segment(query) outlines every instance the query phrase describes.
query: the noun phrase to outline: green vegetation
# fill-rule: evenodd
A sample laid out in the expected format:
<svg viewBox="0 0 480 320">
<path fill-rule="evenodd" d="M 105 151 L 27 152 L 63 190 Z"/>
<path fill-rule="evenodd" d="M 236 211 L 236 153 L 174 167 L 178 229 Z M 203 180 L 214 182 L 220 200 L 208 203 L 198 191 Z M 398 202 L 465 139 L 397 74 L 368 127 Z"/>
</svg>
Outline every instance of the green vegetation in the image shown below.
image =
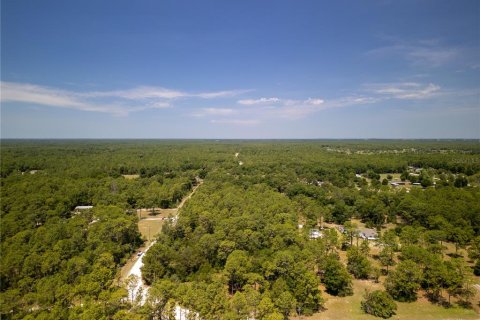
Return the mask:
<svg viewBox="0 0 480 320">
<path fill-rule="evenodd" d="M 145 319 L 169 316 L 178 304 L 205 319 L 279 319 L 316 313 L 329 304 L 321 290 L 323 282 L 327 294 L 351 299 L 356 279 L 363 279 L 384 289 L 397 301 L 415 301 L 420 296 L 429 298 L 431 304 L 475 307 L 471 282 L 480 265 L 480 145 L 466 141 L 137 141 L 2 141 L 1 166 L 1 225 L 0 314 L 3 319 Z M 198 177 L 205 181 L 180 210 L 178 221 L 165 221 L 156 243 L 144 256 L 143 279 L 151 286 L 146 304 L 136 302 L 116 279 L 119 269 L 144 241 L 139 232 L 136 208 L 175 208 L 198 182 Z M 369 311 L 386 305 L 384 292 L 365 299 Z M 360 227 L 376 228 L 380 236 L 379 241 L 361 239 Z M 92 205 L 90 210 L 74 210 L 79 205 Z M 311 229 L 319 230 L 322 236 L 311 238 Z M 345 233 L 337 231 L 338 224 L 344 224 Z M 397 314 L 407 309 L 399 302 Z"/>
<path fill-rule="evenodd" d="M 351 277 L 346 270 L 343 264 L 339 260 L 336 256 L 332 255 L 325 258 L 324 265 L 324 269 L 323 282 L 325 285 L 327 293 L 337 296 L 347 296 L 353 294 L 352 285 L 352 281 Z"/>
<path fill-rule="evenodd" d="M 361 302 L 361 307 L 366 313 L 371 314 L 377 317 L 388 318 L 394 315 L 397 308 L 395 303 L 390 296 L 386 292 L 377 290 L 370 292 L 365 293 L 365 300 Z"/>
</svg>

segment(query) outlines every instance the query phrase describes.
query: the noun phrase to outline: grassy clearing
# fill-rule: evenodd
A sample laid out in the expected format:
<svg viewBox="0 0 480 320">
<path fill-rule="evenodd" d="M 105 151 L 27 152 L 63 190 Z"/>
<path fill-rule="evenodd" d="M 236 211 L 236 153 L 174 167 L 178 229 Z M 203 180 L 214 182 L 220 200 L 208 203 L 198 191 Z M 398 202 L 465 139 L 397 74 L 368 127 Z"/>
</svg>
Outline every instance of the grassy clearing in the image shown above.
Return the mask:
<svg viewBox="0 0 480 320">
<path fill-rule="evenodd" d="M 136 179 L 140 177 L 140 175 L 136 174 L 132 174 L 134 175 L 122 175 L 125 179 L 129 180 Z"/>
<path fill-rule="evenodd" d="M 323 295 L 326 300 L 325 306 L 326 310 L 309 317 L 299 317 L 291 318 L 297 320 L 301 319 L 308 320 L 367 320 L 380 319 L 364 313 L 361 309 L 361 302 L 366 289 L 371 291 L 379 289 L 383 290 L 383 284 L 365 280 L 353 280 L 354 295 L 347 297 L 337 297 L 331 296 L 324 292 Z M 415 302 L 411 303 L 397 303 L 397 314 L 389 319 L 400 320 L 435 320 L 444 319 L 446 320 L 463 319 L 467 320 L 472 319 L 479 319 L 479 315 L 473 310 L 458 307 L 446 308 L 433 304 L 422 298 Z"/>
<path fill-rule="evenodd" d="M 149 242 L 154 239 L 157 234 L 161 231 L 162 226 L 164 222 L 163 220 L 159 220 L 155 219 L 157 220 L 140 220 L 138 223 L 138 227 L 141 234 L 143 238 Z"/>
<path fill-rule="evenodd" d="M 177 215 L 178 209 L 176 208 L 167 209 L 157 208 L 151 208 L 147 209 L 137 209 L 136 213 L 139 219 L 151 218 L 160 217 L 167 217 L 170 215 L 174 216 Z"/>
</svg>

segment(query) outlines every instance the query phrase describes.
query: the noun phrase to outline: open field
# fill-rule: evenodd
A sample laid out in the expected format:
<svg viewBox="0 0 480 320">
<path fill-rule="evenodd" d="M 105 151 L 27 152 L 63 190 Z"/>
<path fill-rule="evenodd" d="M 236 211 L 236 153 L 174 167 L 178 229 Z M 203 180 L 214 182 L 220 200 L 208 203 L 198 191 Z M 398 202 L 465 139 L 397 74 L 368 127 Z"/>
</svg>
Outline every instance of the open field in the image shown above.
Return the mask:
<svg viewBox="0 0 480 320">
<path fill-rule="evenodd" d="M 163 208 L 141 208 L 143 209 L 138 209 L 137 208 L 136 213 L 139 219 L 153 218 L 158 217 L 168 217 L 169 215 L 174 216 L 177 214 L 178 210 L 177 208 L 161 209 Z"/>
<path fill-rule="evenodd" d="M 128 180 L 136 179 L 140 177 L 140 175 L 136 174 L 133 174 L 129 175 L 123 175 L 124 178 Z"/>
<path fill-rule="evenodd" d="M 309 317 L 295 317 L 291 319 L 297 320 L 301 319 L 308 320 L 366 320 L 381 319 L 364 313 L 361 309 L 361 302 L 365 290 L 373 291 L 384 287 L 379 283 L 377 284 L 372 281 L 362 280 L 353 280 L 354 295 L 347 297 L 335 297 L 323 292 L 323 296 L 326 300 L 325 306 L 326 310 Z M 401 303 L 397 302 L 397 314 L 389 319 L 400 320 L 434 320 L 475 319 L 479 319 L 479 315 L 473 310 L 459 307 L 445 308 L 431 303 L 423 298 L 411 303 Z"/>
<path fill-rule="evenodd" d="M 165 220 L 161 219 L 161 215 L 158 215 L 151 218 L 143 219 L 138 222 L 138 226 L 139 230 L 142 235 L 142 238 L 146 239 L 148 243 L 149 242 L 160 232 L 163 224 Z"/>
</svg>

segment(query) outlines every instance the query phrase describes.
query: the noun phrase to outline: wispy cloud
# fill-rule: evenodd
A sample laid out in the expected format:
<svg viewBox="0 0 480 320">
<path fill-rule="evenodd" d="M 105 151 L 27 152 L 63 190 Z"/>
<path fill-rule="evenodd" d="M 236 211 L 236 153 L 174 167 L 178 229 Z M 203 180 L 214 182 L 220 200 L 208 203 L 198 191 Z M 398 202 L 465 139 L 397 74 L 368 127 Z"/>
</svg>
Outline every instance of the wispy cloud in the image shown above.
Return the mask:
<svg viewBox="0 0 480 320">
<path fill-rule="evenodd" d="M 292 99 L 281 99 L 277 97 L 263 97 L 255 99 L 245 99 L 236 101 L 238 104 L 248 106 L 257 106 L 261 107 L 256 111 L 270 117 L 297 118 L 301 118 L 323 108 L 324 100 L 316 98 L 309 98 L 304 100 Z"/>
<path fill-rule="evenodd" d="M 142 86 L 134 88 L 125 90 L 105 91 L 100 91 L 90 92 L 82 94 L 82 96 L 87 97 L 93 98 L 106 97 L 112 97 L 126 99 L 130 100 L 155 99 L 172 99 L 184 97 L 188 95 L 187 93 L 180 91 L 168 89 L 160 87 L 155 87 Z"/>
<path fill-rule="evenodd" d="M 431 97 L 440 93 L 440 86 L 431 83 L 427 84 L 422 84 L 414 82 L 404 82 L 402 83 L 395 83 L 375 84 L 371 84 L 366 86 L 368 90 L 374 93 L 388 98 L 405 99 L 423 99 Z"/>
<path fill-rule="evenodd" d="M 304 103 L 308 105 L 312 105 L 316 106 L 323 105 L 325 101 L 322 99 L 316 99 L 308 98 Z"/>
<path fill-rule="evenodd" d="M 263 98 L 255 99 L 245 99 L 236 101 L 240 104 L 245 105 L 262 105 L 275 104 L 281 101 L 280 99 L 275 97 L 267 98 L 261 97 Z"/>
<path fill-rule="evenodd" d="M 236 112 L 236 110 L 228 108 L 204 108 L 203 110 L 206 114 L 215 115 L 228 115 L 235 114 Z"/>
<path fill-rule="evenodd" d="M 80 98 L 79 94 L 67 91 L 29 84 L 14 83 L 8 82 L 1 82 L 1 95 L 0 97 L 2 102 L 20 102 L 53 107 L 72 109 L 85 111 L 109 113 L 117 115 L 124 115 L 128 114 L 128 109 L 122 106 L 97 103 L 97 104 L 84 101 Z"/>
<path fill-rule="evenodd" d="M 162 109 L 172 107 L 172 101 L 176 99 L 190 99 L 194 98 L 209 99 L 214 99 L 224 97 L 231 97 L 245 92 L 245 90 L 237 90 L 194 93 L 160 87 L 154 87 L 142 86 L 124 90 L 81 92 L 77 92 L 31 84 L 25 83 L 1 82 L 1 102 L 20 102 L 53 107 L 64 108 L 93 112 L 98 112 L 109 113 L 114 115 L 125 116 L 132 112 L 136 112 L 151 109 Z M 107 99 L 108 103 L 104 102 Z"/>
<path fill-rule="evenodd" d="M 216 124 L 225 124 L 229 125 L 248 126 L 252 126 L 260 124 L 262 122 L 258 119 L 213 119 L 209 121 L 211 122 L 209 123 Z"/>
<path fill-rule="evenodd" d="M 324 104 L 325 109 L 332 108 L 340 108 L 359 105 L 371 104 L 379 102 L 383 99 L 382 98 L 373 96 L 358 95 L 354 95 L 352 96 L 348 96 L 332 99 L 326 101 L 325 106 Z"/>
<path fill-rule="evenodd" d="M 239 111 L 231 108 L 201 108 L 201 109 L 190 114 L 190 115 L 195 117 L 216 116 L 227 116 L 235 114 L 239 113 L 237 112 Z"/>
<path fill-rule="evenodd" d="M 373 49 L 367 52 L 367 55 L 377 57 L 399 57 L 407 61 L 413 65 L 418 65 L 430 67 L 437 67 L 445 65 L 455 60 L 461 53 L 461 48 L 442 45 L 441 42 L 436 39 L 432 39 L 412 41 L 405 41 L 400 39 L 391 38 L 387 39 L 392 43 L 388 45 Z"/>
<path fill-rule="evenodd" d="M 135 88 L 125 90 L 105 91 L 90 92 L 82 95 L 86 97 L 113 97 L 133 100 L 150 99 L 163 99 L 192 98 L 212 99 L 226 97 L 232 97 L 250 91 L 248 90 L 231 90 L 208 92 L 195 93 L 176 90 L 160 87 L 140 86 Z"/>
<path fill-rule="evenodd" d="M 407 49 L 406 55 L 408 60 L 415 64 L 426 65 L 436 67 L 444 65 L 456 58 L 459 54 L 459 49 L 453 48 L 427 47 L 411 47 Z"/>
<path fill-rule="evenodd" d="M 251 91 L 253 91 L 248 89 L 246 90 L 229 90 L 213 92 L 206 92 L 202 93 L 190 94 L 187 96 L 192 97 L 197 97 L 206 99 L 210 99 L 228 97 L 232 97 L 246 93 Z"/>
<path fill-rule="evenodd" d="M 390 100 L 413 100 L 430 98 L 443 93 L 438 85 L 431 83 L 405 82 L 398 82 L 394 83 L 377 83 L 364 85 L 358 92 L 360 93 L 341 97 L 329 99 L 320 98 L 294 99 L 285 99 L 274 97 L 267 97 L 238 100 L 237 104 L 245 106 L 255 106 L 255 108 L 242 108 L 236 109 L 235 116 L 242 115 L 253 115 L 260 119 L 284 118 L 287 119 L 301 119 L 318 112 L 329 109 L 373 104 Z"/>
</svg>

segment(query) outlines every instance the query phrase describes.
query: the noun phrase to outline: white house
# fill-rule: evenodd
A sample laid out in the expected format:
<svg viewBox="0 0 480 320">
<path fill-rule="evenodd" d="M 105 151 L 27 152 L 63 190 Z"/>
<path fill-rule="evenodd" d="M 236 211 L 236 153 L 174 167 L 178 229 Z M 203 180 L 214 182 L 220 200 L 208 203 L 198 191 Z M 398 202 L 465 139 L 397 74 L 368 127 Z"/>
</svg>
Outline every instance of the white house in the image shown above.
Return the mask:
<svg viewBox="0 0 480 320">
<path fill-rule="evenodd" d="M 309 235 L 310 239 L 315 239 L 323 237 L 323 234 L 317 229 L 311 229 Z"/>
<path fill-rule="evenodd" d="M 94 207 L 90 205 L 86 206 L 76 206 L 74 210 L 76 211 L 81 210 L 86 210 L 91 209 Z"/>
</svg>

